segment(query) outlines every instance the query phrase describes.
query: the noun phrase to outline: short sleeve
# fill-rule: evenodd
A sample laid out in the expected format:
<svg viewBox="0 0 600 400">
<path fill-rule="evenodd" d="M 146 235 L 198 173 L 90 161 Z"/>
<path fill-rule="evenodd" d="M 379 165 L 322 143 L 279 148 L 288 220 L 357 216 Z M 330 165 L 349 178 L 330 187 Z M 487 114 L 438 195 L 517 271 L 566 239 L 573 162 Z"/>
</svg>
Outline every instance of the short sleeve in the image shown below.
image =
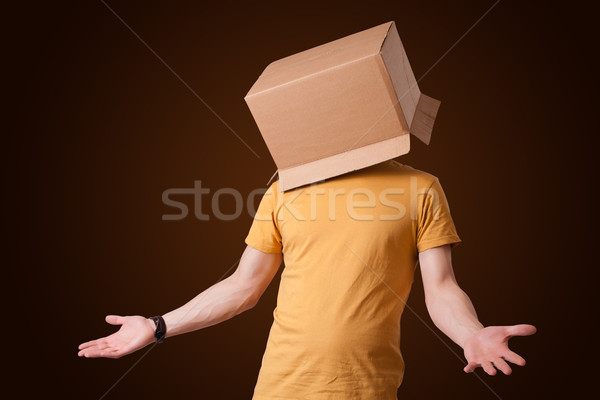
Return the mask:
<svg viewBox="0 0 600 400">
<path fill-rule="evenodd" d="M 280 253 L 282 250 L 282 237 L 277 223 L 276 210 L 278 191 L 278 183 L 276 180 L 268 189 L 262 197 L 248 234 L 245 241 L 247 245 L 265 253 Z"/>
<path fill-rule="evenodd" d="M 419 198 L 419 208 L 417 230 L 417 248 L 418 252 L 422 252 L 428 249 L 448 244 L 455 245 L 462 242 L 456 231 L 454 223 L 451 216 L 448 202 L 439 180 L 435 178 L 432 183 Z"/>
</svg>

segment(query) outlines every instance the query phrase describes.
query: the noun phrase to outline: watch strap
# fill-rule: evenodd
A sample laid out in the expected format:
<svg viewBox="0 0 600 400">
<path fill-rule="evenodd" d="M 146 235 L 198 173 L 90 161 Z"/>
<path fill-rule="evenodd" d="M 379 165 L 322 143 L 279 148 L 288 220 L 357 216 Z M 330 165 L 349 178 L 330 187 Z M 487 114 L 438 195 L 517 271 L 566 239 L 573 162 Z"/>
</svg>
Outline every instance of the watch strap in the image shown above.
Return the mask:
<svg viewBox="0 0 600 400">
<path fill-rule="evenodd" d="M 154 335 L 157 340 L 157 343 L 162 343 L 166 335 L 166 324 L 162 316 L 153 316 L 155 317 L 151 317 L 151 319 L 155 324 L 156 327 Z"/>
</svg>

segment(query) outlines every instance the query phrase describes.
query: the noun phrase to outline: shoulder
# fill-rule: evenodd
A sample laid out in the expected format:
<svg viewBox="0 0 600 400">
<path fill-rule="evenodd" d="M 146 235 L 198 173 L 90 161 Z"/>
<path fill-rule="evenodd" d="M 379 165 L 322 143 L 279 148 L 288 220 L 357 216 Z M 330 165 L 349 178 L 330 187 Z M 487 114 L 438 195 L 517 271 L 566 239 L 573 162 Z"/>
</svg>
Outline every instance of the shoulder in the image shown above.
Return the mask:
<svg viewBox="0 0 600 400">
<path fill-rule="evenodd" d="M 275 179 L 272 183 L 269 184 L 263 196 L 268 198 L 273 199 L 274 202 L 277 202 L 277 200 L 280 195 L 279 179 Z"/>
<path fill-rule="evenodd" d="M 269 186 L 267 190 L 268 192 L 273 193 L 278 193 L 280 189 L 279 188 L 279 180 L 277 177 Z"/>
<path fill-rule="evenodd" d="M 436 175 L 426 172 L 418 169 L 408 165 L 404 164 L 393 159 L 385 162 L 386 166 L 387 167 L 393 170 L 400 175 L 410 178 L 416 179 L 419 187 L 430 186 L 439 180 Z"/>
</svg>

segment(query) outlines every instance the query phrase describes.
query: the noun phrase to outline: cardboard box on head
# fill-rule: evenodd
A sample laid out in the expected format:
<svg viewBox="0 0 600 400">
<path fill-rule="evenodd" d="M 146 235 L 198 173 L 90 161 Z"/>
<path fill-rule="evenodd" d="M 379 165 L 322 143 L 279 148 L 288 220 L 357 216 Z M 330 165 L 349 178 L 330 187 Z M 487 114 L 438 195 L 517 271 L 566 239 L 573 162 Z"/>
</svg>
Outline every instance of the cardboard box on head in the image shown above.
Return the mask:
<svg viewBox="0 0 600 400">
<path fill-rule="evenodd" d="M 440 102 L 421 94 L 396 28 L 395 23 L 391 21 L 270 63 L 244 98 L 258 126 L 278 169 L 280 190 L 285 191 L 379 163 L 407 153 L 410 148 L 410 133 L 429 145 L 433 125 Z"/>
</svg>

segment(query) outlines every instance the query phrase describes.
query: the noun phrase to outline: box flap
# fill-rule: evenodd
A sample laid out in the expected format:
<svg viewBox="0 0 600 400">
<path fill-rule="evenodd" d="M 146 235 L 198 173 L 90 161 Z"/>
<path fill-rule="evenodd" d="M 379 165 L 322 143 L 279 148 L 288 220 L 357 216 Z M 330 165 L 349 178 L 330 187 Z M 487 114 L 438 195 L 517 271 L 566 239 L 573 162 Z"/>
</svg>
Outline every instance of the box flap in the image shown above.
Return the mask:
<svg viewBox="0 0 600 400">
<path fill-rule="evenodd" d="M 380 53 L 393 84 L 396 95 L 406 120 L 410 128 L 410 133 L 417 137 L 426 144 L 429 144 L 434 122 L 441 102 L 421 93 L 416 79 L 403 46 L 394 22 L 392 22 L 387 35 L 382 45 Z"/>
<path fill-rule="evenodd" d="M 392 22 L 385 40 L 382 45 L 380 52 L 394 87 L 398 101 L 399 101 L 408 125 L 411 126 L 414 114 L 421 94 L 415 77 L 409 62 L 394 22 Z"/>
<path fill-rule="evenodd" d="M 427 145 L 429 144 L 434 123 L 441 102 L 423 94 L 421 94 L 410 128 L 410 133 L 418 138 Z"/>
</svg>

